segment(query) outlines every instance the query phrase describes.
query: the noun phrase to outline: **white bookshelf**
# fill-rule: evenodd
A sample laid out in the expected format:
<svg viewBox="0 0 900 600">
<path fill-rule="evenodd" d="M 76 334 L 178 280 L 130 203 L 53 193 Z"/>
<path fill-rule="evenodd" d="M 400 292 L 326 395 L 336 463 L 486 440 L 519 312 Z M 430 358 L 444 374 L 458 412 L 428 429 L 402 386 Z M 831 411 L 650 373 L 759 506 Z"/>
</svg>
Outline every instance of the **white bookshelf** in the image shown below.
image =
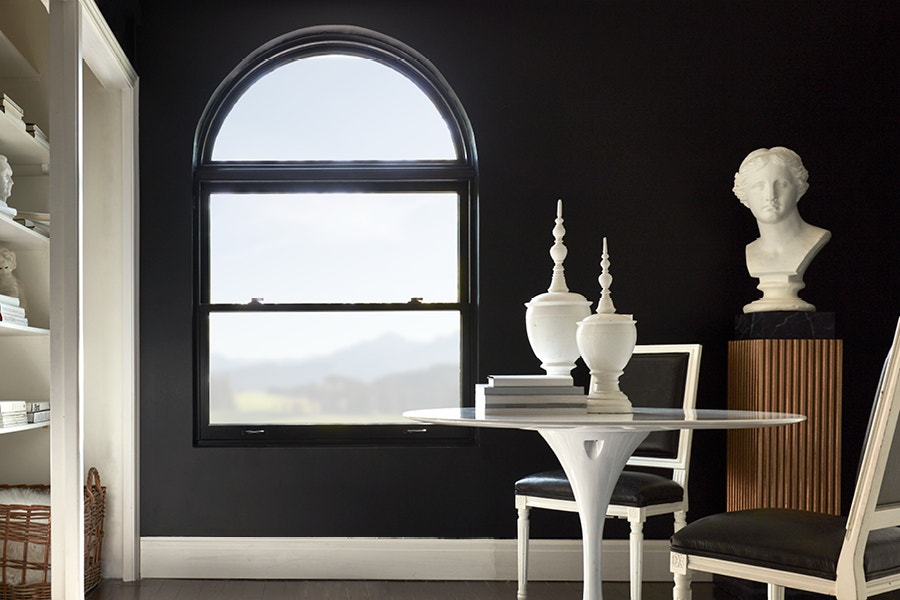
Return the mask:
<svg viewBox="0 0 900 600">
<path fill-rule="evenodd" d="M 49 213 L 52 221 L 51 239 L 0 215 L 0 244 L 17 253 L 16 275 L 25 287 L 27 328 L 0 322 L 0 399 L 51 401 L 51 422 L 0 428 L 0 483 L 51 484 L 53 599 L 83 598 L 83 562 L 79 545 L 83 529 L 82 492 L 87 466 L 97 466 L 108 490 L 102 575 L 131 581 L 139 577 L 137 525 L 137 384 L 136 380 L 137 184 L 137 76 L 92 0 L 0 0 L 0 91 L 22 108 L 23 119 L 12 111 L 0 111 L 0 151 L 12 164 L 14 185 L 9 205 L 24 212 Z M 49 142 L 27 132 L 26 123 L 35 123 Z"/>
<path fill-rule="evenodd" d="M 45 74 L 47 70 L 46 57 L 32 44 L 47 39 L 48 11 L 39 0 L 4 0 L 0 5 L 0 92 L 22 109 L 21 116 L 8 106 L 0 114 L 0 154 L 6 156 L 13 170 L 14 184 L 9 204 L 14 207 L 20 204 L 28 207 L 48 205 L 48 171 L 50 159 L 50 144 L 26 131 L 26 123 L 38 123 L 43 131 L 48 123 Z M 16 222 L 6 215 L 0 215 L 0 245 L 16 253 L 17 267 L 14 273 L 25 289 L 27 327 L 0 321 L 0 400 L 50 401 L 50 287 L 49 264 L 50 240 L 45 236 Z M 50 483 L 48 423 L 0 428 L 0 455 L 11 458 L 0 462 L 0 483 Z"/>
</svg>

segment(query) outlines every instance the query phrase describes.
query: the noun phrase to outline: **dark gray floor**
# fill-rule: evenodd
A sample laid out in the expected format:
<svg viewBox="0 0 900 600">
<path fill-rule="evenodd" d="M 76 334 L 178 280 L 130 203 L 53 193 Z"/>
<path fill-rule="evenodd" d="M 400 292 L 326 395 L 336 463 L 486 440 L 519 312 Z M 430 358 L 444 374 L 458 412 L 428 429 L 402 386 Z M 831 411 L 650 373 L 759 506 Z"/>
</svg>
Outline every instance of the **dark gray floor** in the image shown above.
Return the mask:
<svg viewBox="0 0 900 600">
<path fill-rule="evenodd" d="M 202 580 L 148 579 L 134 584 L 113 580 L 105 580 L 87 596 L 86 600 L 341 600 L 516 600 L 516 583 L 491 581 L 385 581 L 259 580 Z M 580 582 L 529 582 L 529 600 L 582 600 L 582 586 Z M 643 600 L 670 600 L 672 596 L 672 584 L 667 582 L 644 583 Z M 629 590 L 627 582 L 612 582 L 603 585 L 604 600 L 628 600 Z M 713 585 L 704 583 L 695 583 L 693 587 L 693 600 L 713 600 Z"/>
</svg>

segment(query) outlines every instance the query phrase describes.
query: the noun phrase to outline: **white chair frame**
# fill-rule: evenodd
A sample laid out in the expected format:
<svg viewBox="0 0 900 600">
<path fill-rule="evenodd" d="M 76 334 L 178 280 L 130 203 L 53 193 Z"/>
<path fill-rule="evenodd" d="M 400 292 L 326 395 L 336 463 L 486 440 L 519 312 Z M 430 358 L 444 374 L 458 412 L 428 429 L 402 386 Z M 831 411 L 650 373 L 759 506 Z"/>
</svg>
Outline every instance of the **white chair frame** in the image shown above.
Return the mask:
<svg viewBox="0 0 900 600">
<path fill-rule="evenodd" d="M 769 600 L 783 600 L 785 587 L 834 596 L 839 600 L 855 600 L 897 589 L 900 585 L 900 572 L 866 581 L 863 564 L 866 542 L 871 531 L 900 525 L 900 503 L 895 498 L 891 504 L 879 504 L 879 497 L 891 448 L 894 442 L 900 401 L 900 320 L 898 324 L 876 397 L 877 406 L 872 417 L 852 503 L 847 520 L 845 534 L 837 564 L 835 580 L 745 564 L 740 562 L 689 555 L 673 551 L 670 556 L 670 566 L 675 578 L 674 600 L 687 600 L 691 598 L 690 584 L 692 571 L 706 572 L 765 583 Z M 900 451 L 900 444 L 893 449 Z"/>
<path fill-rule="evenodd" d="M 630 526 L 629 544 L 630 560 L 630 600 L 641 600 L 643 561 L 643 525 L 648 517 L 673 513 L 675 532 L 685 526 L 688 507 L 688 474 L 693 430 L 687 429 L 679 432 L 677 451 L 675 458 L 664 458 L 633 456 L 627 461 L 627 466 L 663 468 L 672 470 L 672 479 L 684 489 L 682 502 L 653 505 L 641 508 L 610 504 L 606 516 L 627 519 Z M 570 512 L 578 512 L 577 502 L 517 494 L 515 500 L 518 515 L 517 528 L 518 600 L 526 600 L 528 571 L 530 523 L 529 512 L 531 508 L 538 508 Z M 684 410 L 695 409 L 702 348 L 701 344 L 668 344 L 664 345 L 636 345 L 634 354 L 667 353 L 683 353 L 688 355 L 687 374 L 682 405 Z"/>
</svg>

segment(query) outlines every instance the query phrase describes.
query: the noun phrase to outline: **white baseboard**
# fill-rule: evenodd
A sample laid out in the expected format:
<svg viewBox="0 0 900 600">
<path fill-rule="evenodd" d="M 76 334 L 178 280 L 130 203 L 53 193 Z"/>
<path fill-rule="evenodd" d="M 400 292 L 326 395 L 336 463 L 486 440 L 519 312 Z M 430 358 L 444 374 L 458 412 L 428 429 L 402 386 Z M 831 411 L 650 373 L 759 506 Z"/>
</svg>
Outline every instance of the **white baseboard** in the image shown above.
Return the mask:
<svg viewBox="0 0 900 600">
<path fill-rule="evenodd" d="M 142 537 L 141 542 L 141 577 L 147 578 L 276 579 L 516 580 L 516 540 L 476 539 L 387 538 L 220 538 L 198 537 Z M 582 549 L 580 540 L 537 540 L 530 542 L 529 580 L 581 581 L 582 577 Z M 646 540 L 644 544 L 644 581 L 670 581 L 668 540 Z M 603 543 L 603 579 L 609 581 L 628 581 L 628 540 L 608 540 Z"/>
</svg>

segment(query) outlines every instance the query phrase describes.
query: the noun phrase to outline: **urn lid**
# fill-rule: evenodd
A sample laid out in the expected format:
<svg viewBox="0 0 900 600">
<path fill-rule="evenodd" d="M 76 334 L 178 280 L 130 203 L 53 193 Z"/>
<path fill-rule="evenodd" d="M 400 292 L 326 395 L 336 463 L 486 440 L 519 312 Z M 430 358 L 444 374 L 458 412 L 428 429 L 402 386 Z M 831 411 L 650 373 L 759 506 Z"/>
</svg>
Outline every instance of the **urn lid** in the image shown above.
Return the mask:
<svg viewBox="0 0 900 600">
<path fill-rule="evenodd" d="M 563 241 L 566 232 L 563 224 L 564 220 L 562 216 L 562 202 L 560 198 L 557 203 L 557 215 L 552 232 L 555 240 L 549 252 L 554 264 L 550 285 L 547 291 L 534 297 L 530 302 L 526 303 L 526 307 L 534 306 L 538 303 L 545 304 L 583 304 L 590 305 L 590 301 L 580 294 L 570 291 L 566 283 L 563 263 L 568 251 Z"/>
<path fill-rule="evenodd" d="M 618 314 L 612 299 L 610 290 L 613 278 L 609 271 L 610 264 L 608 250 L 607 238 L 604 236 L 601 266 L 602 270 L 598 280 L 601 286 L 601 294 L 595 314 L 587 318 L 592 321 L 623 320 L 633 321 L 633 315 L 629 314 Z"/>
</svg>

